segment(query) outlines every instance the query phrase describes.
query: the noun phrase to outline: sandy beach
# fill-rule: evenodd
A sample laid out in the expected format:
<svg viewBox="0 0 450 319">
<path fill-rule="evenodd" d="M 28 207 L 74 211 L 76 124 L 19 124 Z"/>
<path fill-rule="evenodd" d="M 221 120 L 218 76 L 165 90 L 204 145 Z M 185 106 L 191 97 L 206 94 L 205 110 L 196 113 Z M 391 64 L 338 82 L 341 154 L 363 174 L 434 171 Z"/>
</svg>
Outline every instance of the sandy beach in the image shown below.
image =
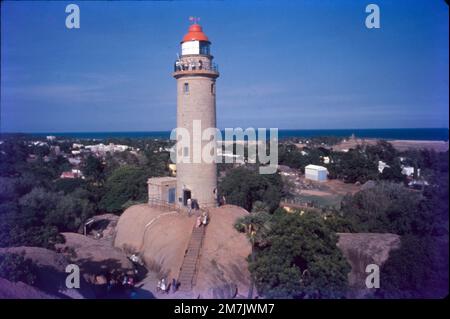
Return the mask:
<svg viewBox="0 0 450 319">
<path fill-rule="evenodd" d="M 416 140 L 386 140 L 390 143 L 399 151 L 404 151 L 408 149 L 414 149 L 418 150 L 423 149 L 427 149 L 434 150 L 438 152 L 443 152 L 448 151 L 449 147 L 449 141 L 438 141 Z M 354 148 L 358 145 L 375 145 L 379 139 L 361 139 L 357 138 L 355 139 L 345 140 L 337 145 L 333 146 L 333 150 L 338 151 L 344 151 L 349 149 Z"/>
</svg>

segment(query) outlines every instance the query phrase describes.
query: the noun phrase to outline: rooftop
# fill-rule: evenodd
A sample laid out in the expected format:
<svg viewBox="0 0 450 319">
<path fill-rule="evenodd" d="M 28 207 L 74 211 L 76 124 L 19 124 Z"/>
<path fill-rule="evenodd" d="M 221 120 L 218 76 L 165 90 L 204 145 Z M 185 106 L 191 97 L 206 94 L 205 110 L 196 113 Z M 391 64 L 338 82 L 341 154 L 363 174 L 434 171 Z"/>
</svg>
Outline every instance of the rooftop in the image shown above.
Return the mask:
<svg viewBox="0 0 450 319">
<path fill-rule="evenodd" d="M 208 37 L 204 34 L 202 28 L 199 24 L 195 23 L 189 26 L 188 33 L 183 37 L 182 44 L 183 42 L 192 41 L 204 41 L 209 42 L 209 41 Z"/>
<path fill-rule="evenodd" d="M 162 177 L 153 177 L 148 179 L 147 183 L 150 184 L 159 185 L 164 183 L 175 182 L 176 182 L 176 177 L 164 176 Z"/>
<path fill-rule="evenodd" d="M 328 169 L 326 167 L 310 164 L 306 166 L 305 169 L 307 168 L 310 169 L 317 170 L 321 171 L 326 170 Z"/>
</svg>

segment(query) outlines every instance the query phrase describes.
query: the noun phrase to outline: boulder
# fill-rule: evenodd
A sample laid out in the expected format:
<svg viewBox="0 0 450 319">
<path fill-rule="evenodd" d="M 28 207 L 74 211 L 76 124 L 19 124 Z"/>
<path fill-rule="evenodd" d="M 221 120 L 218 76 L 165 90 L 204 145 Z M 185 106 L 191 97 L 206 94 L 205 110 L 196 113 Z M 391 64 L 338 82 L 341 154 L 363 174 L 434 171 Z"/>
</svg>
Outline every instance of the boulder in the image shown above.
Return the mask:
<svg viewBox="0 0 450 319">
<path fill-rule="evenodd" d="M 220 298 L 224 296 L 247 295 L 250 281 L 250 274 L 248 270 L 247 258 L 251 251 L 251 246 L 245 235 L 235 230 L 234 226 L 235 220 L 249 213 L 240 207 L 228 205 L 217 208 L 209 209 L 209 220 L 197 266 L 197 273 L 194 287 L 190 295 L 183 297 L 196 298 Z M 115 246 L 131 253 L 137 253 L 141 255 L 147 267 L 156 272 L 160 277 L 165 276 L 170 280 L 178 277 L 179 273 L 195 222 L 196 216 L 189 217 L 184 213 L 162 211 L 148 205 L 144 204 L 129 207 L 121 216 L 116 229 Z"/>
<path fill-rule="evenodd" d="M 400 248 L 400 236 L 395 234 L 385 233 L 338 233 L 339 239 L 337 245 L 351 266 L 351 270 L 348 276 L 350 290 L 347 296 L 349 298 L 362 298 L 370 296 L 375 290 L 366 287 L 365 282 L 368 275 L 365 268 L 370 264 L 375 264 L 381 267 L 388 258 L 391 250 Z"/>
</svg>

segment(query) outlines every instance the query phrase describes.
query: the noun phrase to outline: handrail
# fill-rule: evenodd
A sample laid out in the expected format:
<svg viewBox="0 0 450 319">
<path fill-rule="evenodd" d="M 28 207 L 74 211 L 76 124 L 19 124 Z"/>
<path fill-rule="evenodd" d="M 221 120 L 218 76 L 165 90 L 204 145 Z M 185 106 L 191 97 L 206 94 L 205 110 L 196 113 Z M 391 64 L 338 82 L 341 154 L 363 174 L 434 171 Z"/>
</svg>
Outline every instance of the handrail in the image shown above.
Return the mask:
<svg viewBox="0 0 450 319">
<path fill-rule="evenodd" d="M 174 211 L 181 212 L 181 209 L 175 204 L 177 203 L 170 203 L 166 201 L 158 199 L 159 198 L 149 198 L 148 203 L 151 206 L 164 210 Z"/>
<path fill-rule="evenodd" d="M 192 63 L 184 62 L 178 62 L 178 61 L 174 63 L 174 72 L 191 71 L 208 71 L 219 72 L 219 69 L 218 64 L 214 63 L 215 62 L 210 63 L 190 62 Z"/>
</svg>

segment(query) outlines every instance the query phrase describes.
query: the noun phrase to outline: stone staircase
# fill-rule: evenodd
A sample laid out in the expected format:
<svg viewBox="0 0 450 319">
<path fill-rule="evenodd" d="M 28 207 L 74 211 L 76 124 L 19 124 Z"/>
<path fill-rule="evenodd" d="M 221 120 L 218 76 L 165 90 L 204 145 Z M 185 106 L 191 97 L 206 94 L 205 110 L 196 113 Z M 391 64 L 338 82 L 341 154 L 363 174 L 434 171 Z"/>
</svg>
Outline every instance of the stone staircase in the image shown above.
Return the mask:
<svg viewBox="0 0 450 319">
<path fill-rule="evenodd" d="M 180 269 L 178 280 L 179 286 L 179 291 L 191 291 L 195 283 L 196 275 L 198 266 L 198 262 L 206 229 L 206 226 L 196 227 L 194 226 L 190 240 L 186 251 L 182 265 Z"/>
</svg>

